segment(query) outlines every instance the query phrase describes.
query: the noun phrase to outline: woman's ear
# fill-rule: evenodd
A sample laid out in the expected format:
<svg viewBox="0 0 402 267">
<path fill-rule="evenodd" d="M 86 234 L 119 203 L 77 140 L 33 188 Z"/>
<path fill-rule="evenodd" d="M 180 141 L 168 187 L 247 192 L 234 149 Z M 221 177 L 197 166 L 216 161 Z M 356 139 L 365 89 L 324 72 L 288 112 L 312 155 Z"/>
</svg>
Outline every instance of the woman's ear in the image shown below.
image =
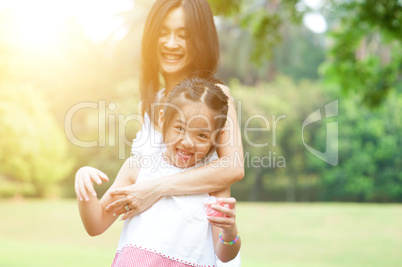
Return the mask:
<svg viewBox="0 0 402 267">
<path fill-rule="evenodd" d="M 164 113 L 162 108 L 159 113 L 159 114 L 158 124 L 161 130 L 163 128 L 164 118 L 165 120 L 164 116 Z"/>
</svg>

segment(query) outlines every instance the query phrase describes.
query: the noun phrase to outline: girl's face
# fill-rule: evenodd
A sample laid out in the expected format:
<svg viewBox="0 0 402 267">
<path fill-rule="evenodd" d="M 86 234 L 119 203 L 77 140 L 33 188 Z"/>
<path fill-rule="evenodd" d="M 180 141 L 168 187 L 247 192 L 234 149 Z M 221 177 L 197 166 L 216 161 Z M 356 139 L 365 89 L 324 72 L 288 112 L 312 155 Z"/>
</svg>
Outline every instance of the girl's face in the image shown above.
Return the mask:
<svg viewBox="0 0 402 267">
<path fill-rule="evenodd" d="M 182 7 L 178 7 L 169 12 L 163 22 L 160 34 L 158 46 L 158 60 L 160 69 L 165 76 L 182 76 L 191 64 L 191 59 L 187 49 L 186 39 L 184 11 Z"/>
<path fill-rule="evenodd" d="M 164 140 L 166 147 L 165 155 L 170 163 L 180 168 L 190 167 L 194 165 L 205 156 L 206 156 L 212 147 L 215 134 L 214 131 L 213 113 L 202 103 L 191 103 L 180 108 L 178 108 L 169 124 L 164 137 Z M 161 110 L 159 123 L 161 127 L 163 126 L 164 116 Z"/>
</svg>

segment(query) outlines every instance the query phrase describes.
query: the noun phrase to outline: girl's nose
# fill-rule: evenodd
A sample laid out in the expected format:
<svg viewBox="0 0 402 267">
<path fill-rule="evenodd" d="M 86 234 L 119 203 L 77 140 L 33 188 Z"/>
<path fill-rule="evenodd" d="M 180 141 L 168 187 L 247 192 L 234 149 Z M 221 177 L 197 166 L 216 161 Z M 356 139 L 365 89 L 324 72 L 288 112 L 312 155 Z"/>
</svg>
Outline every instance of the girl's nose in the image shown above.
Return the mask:
<svg viewBox="0 0 402 267">
<path fill-rule="evenodd" d="M 190 148 L 194 146 L 194 142 L 193 142 L 188 134 L 186 134 L 182 137 L 184 137 L 182 141 L 182 143 L 185 147 Z"/>
</svg>

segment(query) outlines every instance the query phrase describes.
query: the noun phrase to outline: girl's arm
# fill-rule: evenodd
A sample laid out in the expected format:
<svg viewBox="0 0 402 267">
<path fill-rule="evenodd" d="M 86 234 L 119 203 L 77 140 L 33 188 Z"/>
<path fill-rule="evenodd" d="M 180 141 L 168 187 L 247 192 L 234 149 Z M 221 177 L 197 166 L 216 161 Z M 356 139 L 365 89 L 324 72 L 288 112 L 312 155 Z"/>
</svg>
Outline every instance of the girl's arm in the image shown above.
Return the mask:
<svg viewBox="0 0 402 267">
<path fill-rule="evenodd" d="M 123 188 L 116 189 L 110 191 L 113 196 L 119 196 L 122 198 L 108 206 L 110 209 L 115 210 L 119 215 L 119 211 L 126 203 L 130 203 L 135 208 L 123 216 L 123 220 L 129 218 L 145 210 L 151 206 L 162 196 L 169 195 L 192 194 L 215 192 L 229 187 L 234 183 L 241 180 L 244 176 L 244 172 L 243 151 L 240 130 L 235 107 L 232 101 L 228 87 L 220 85 L 222 89 L 230 98 L 227 122 L 223 133 L 217 151 L 219 158 L 199 168 L 186 172 L 148 181 Z"/>
<path fill-rule="evenodd" d="M 236 217 L 235 207 L 236 201 L 234 198 L 230 198 L 230 189 L 226 189 L 221 191 L 209 195 L 212 195 L 218 197 L 218 203 L 226 204 L 226 207 L 218 205 L 212 205 L 212 208 L 217 211 L 222 213 L 225 216 L 219 217 L 213 217 L 209 216 L 208 219 L 212 226 L 213 236 L 215 249 L 215 253 L 222 262 L 227 262 L 235 258 L 240 250 L 241 242 L 240 237 L 238 237 L 238 233 L 237 226 L 235 221 Z M 229 242 L 234 241 L 232 240 L 237 240 L 231 246 Z M 221 240 L 226 241 L 224 244 Z M 221 234 L 221 238 L 219 237 Z"/>
<path fill-rule="evenodd" d="M 121 168 L 113 184 L 99 201 L 96 195 L 96 193 L 93 187 L 93 181 L 100 185 L 102 181 L 107 181 L 109 180 L 105 174 L 94 168 L 90 167 L 84 167 L 78 170 L 76 174 L 75 185 L 78 202 L 78 206 L 82 222 L 88 234 L 92 236 L 99 235 L 109 228 L 117 218 L 117 214 L 106 209 L 107 205 L 117 200 L 117 197 L 113 197 L 109 194 L 110 190 L 130 185 L 134 183 L 138 174 L 139 167 L 138 165 L 138 161 L 134 161 L 132 158 L 128 158 Z M 118 212 L 123 214 L 124 208 Z"/>
</svg>

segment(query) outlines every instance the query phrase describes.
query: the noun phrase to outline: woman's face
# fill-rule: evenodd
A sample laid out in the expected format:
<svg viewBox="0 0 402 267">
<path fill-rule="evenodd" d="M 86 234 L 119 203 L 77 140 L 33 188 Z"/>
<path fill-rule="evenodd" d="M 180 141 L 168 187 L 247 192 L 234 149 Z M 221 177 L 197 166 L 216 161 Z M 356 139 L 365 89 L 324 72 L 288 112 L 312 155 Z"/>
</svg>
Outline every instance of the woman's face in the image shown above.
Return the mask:
<svg viewBox="0 0 402 267">
<path fill-rule="evenodd" d="M 160 34 L 158 48 L 158 55 L 159 67 L 165 76 L 181 76 L 186 72 L 191 64 L 191 59 L 188 51 L 186 42 L 185 21 L 184 11 L 182 7 L 178 7 L 169 12 L 163 22 Z"/>
</svg>

